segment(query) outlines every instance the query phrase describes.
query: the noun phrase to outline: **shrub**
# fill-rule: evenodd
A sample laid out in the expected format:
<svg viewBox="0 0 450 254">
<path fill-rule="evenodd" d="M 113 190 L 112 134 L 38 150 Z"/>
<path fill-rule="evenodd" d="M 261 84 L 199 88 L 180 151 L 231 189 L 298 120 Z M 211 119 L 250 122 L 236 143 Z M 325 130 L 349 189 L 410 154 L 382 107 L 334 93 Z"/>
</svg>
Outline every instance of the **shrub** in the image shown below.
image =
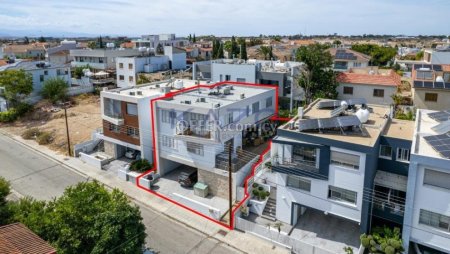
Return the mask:
<svg viewBox="0 0 450 254">
<path fill-rule="evenodd" d="M 68 85 L 66 81 L 64 79 L 60 78 L 53 78 L 45 81 L 42 89 L 41 94 L 44 98 L 49 100 L 53 103 L 64 100 L 67 96 Z"/>
<path fill-rule="evenodd" d="M 131 171 L 140 172 L 144 172 L 152 167 L 152 164 L 147 161 L 149 160 L 143 159 L 139 160 L 136 160 L 131 163 L 130 168 Z"/>
<path fill-rule="evenodd" d="M 265 189 L 261 186 L 259 186 L 258 189 L 259 191 L 263 191 Z"/>
<path fill-rule="evenodd" d="M 40 131 L 38 128 L 30 128 L 32 129 L 28 129 L 23 132 L 21 136 L 22 136 L 23 139 L 34 139 L 38 136 L 39 136 L 41 132 Z"/>
<path fill-rule="evenodd" d="M 19 117 L 30 111 L 33 107 L 34 106 L 24 103 L 20 103 L 14 108 L 10 108 L 9 110 L 2 112 L 0 112 L 0 122 L 6 123 L 15 121 Z"/>
<path fill-rule="evenodd" d="M 260 185 L 259 184 L 255 182 L 255 183 L 252 184 L 253 189 L 254 188 L 256 188 Z"/>
<path fill-rule="evenodd" d="M 39 145 L 45 145 L 49 144 L 53 141 L 53 137 L 52 137 L 51 133 L 47 132 L 42 132 L 36 137 L 36 141 L 37 141 Z"/>
<path fill-rule="evenodd" d="M 260 196 L 259 195 L 259 191 L 257 189 L 253 189 L 252 192 L 252 194 L 256 197 Z"/>
</svg>

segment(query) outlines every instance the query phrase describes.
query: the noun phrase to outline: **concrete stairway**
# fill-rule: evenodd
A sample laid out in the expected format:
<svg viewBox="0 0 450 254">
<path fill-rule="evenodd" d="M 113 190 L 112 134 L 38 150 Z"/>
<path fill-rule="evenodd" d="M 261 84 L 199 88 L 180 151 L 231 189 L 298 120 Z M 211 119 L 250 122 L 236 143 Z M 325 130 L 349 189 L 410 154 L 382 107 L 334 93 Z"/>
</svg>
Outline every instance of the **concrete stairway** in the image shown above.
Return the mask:
<svg viewBox="0 0 450 254">
<path fill-rule="evenodd" d="M 263 213 L 262 217 L 275 221 L 276 219 L 276 201 L 274 198 L 270 197 L 269 198 L 265 207 L 263 211 Z"/>
</svg>

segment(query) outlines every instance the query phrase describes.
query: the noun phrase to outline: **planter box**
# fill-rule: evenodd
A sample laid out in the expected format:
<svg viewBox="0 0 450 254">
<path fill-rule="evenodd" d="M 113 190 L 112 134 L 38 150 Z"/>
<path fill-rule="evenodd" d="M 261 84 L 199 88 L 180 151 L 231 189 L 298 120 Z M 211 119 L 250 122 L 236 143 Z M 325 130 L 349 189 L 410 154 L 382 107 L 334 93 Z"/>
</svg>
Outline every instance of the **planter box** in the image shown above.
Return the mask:
<svg viewBox="0 0 450 254">
<path fill-rule="evenodd" d="M 125 169 L 119 169 L 118 172 L 118 178 L 125 181 L 128 181 L 128 176 L 129 170 L 124 168 Z"/>
<path fill-rule="evenodd" d="M 263 213 L 265 207 L 267 203 L 269 198 L 268 197 L 264 200 L 262 200 L 260 201 L 256 199 L 253 199 L 253 198 L 249 200 L 250 208 L 250 212 L 252 212 L 261 216 Z"/>
<path fill-rule="evenodd" d="M 152 185 L 160 178 L 160 175 L 157 173 L 152 172 L 144 176 L 139 179 L 139 184 L 144 187 L 150 189 L 151 189 Z M 152 180 L 148 179 L 148 176 L 152 176 Z"/>
<path fill-rule="evenodd" d="M 138 176 L 142 174 L 143 173 L 133 172 L 135 171 L 131 171 L 127 173 L 128 177 L 128 181 L 136 185 L 136 180 Z"/>
</svg>

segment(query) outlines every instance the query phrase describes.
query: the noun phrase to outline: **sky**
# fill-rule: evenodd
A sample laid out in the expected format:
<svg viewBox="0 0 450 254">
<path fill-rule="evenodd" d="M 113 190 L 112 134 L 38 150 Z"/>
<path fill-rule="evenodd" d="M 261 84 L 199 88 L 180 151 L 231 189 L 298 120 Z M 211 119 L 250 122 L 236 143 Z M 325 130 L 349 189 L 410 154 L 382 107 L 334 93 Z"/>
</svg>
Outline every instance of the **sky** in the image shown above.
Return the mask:
<svg viewBox="0 0 450 254">
<path fill-rule="evenodd" d="M 96 35 L 115 35 L 138 36 L 143 34 L 176 33 L 178 37 L 190 34 L 202 35 L 213 34 L 219 36 L 249 36 L 263 34 L 278 34 L 282 35 L 297 34 L 313 35 L 322 34 L 358 35 L 363 34 L 382 34 L 425 35 L 450 34 L 450 22 L 448 18 L 450 11 L 450 0 L 270 0 L 105 0 L 0 0 L 0 35 L 30 34 L 30 36 L 51 36 L 56 34 L 69 36 L 75 34 Z"/>
</svg>

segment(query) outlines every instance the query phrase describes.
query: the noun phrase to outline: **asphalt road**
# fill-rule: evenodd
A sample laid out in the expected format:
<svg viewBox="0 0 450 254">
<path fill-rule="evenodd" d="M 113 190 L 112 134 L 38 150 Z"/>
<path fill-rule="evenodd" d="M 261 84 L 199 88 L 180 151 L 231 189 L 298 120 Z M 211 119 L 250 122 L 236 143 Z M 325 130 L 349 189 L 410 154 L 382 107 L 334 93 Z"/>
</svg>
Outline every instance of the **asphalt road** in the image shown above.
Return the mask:
<svg viewBox="0 0 450 254">
<path fill-rule="evenodd" d="M 10 181 L 13 190 L 20 195 L 26 196 L 30 196 L 39 200 L 50 200 L 61 195 L 66 187 L 87 180 L 84 176 L 78 174 L 58 163 L 45 157 L 38 153 L 0 134 L 0 175 Z M 217 253 L 219 254 L 240 253 L 239 251 L 230 247 L 223 243 L 211 238 L 204 234 L 194 229 L 185 226 L 172 219 L 153 210 L 146 206 L 137 203 L 140 208 L 148 236 L 147 239 L 147 246 L 151 247 L 156 253 Z"/>
</svg>

